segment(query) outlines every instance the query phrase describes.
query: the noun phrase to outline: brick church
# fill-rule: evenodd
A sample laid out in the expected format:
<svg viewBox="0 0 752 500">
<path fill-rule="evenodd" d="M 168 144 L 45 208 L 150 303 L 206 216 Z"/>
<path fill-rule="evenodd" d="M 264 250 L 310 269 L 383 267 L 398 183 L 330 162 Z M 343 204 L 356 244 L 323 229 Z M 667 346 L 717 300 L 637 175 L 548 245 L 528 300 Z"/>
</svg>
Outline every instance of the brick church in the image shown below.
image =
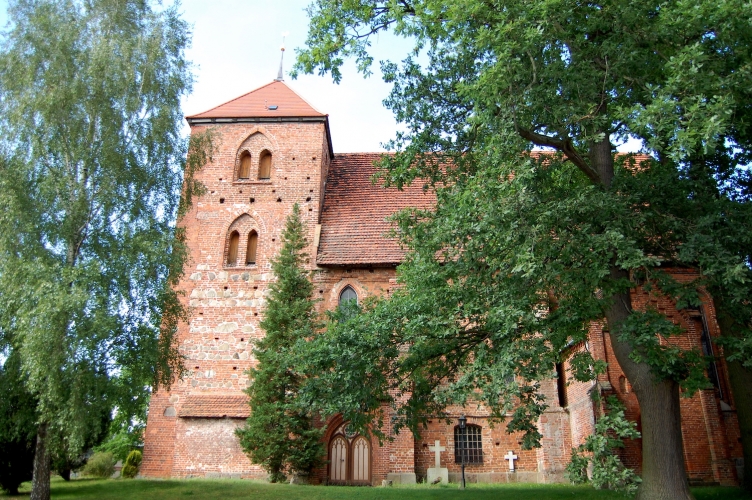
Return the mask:
<svg viewBox="0 0 752 500">
<path fill-rule="evenodd" d="M 187 119 L 193 134 L 213 127 L 217 135 L 218 153 L 197 175 L 207 190 L 180 223 L 185 227 L 191 256 L 180 286 L 192 314 L 188 323 L 180 325 L 179 342 L 188 372 L 167 392 L 154 392 L 149 408 L 141 475 L 148 477 L 207 477 L 262 478 L 267 474 L 244 455 L 234 432 L 250 414 L 244 390 L 248 385 L 247 369 L 255 363 L 252 342 L 265 334 L 259 327 L 271 274 L 270 262 L 281 246 L 280 235 L 294 202 L 300 205 L 306 226 L 310 267 L 316 270 L 314 284 L 321 311 L 334 308 L 343 300 L 385 295 L 396 285 L 395 270 L 404 255 L 397 242 L 384 236 L 391 229 L 384 218 L 404 207 L 430 207 L 435 198 L 417 185 L 398 191 L 370 183 L 378 153 L 334 154 L 327 115 L 318 111 L 279 79 L 237 98 Z M 556 366 L 560 379 L 543 382 L 548 408 L 539 420 L 542 448 L 522 451 L 519 436 L 506 433 L 504 424 L 490 428 L 483 408 L 448 408 L 452 416 L 467 415 L 467 480 L 482 482 L 562 482 L 571 451 L 591 432 L 602 409 L 594 404 L 590 394 L 616 395 L 627 406 L 627 416 L 639 424 L 640 413 L 636 398 L 610 350 L 607 333 L 593 323 L 589 342 L 570 349 L 589 349 L 594 357 L 608 362 L 609 370 L 592 383 L 566 382 L 568 365 Z M 328 464 L 316 473 L 316 480 L 330 483 L 379 484 L 385 479 L 403 483 L 422 481 L 436 464 L 448 469 L 448 480 L 457 481 L 460 467 L 456 449 L 457 424 L 434 419 L 417 440 L 407 429 L 395 435 L 388 427 L 383 431 L 394 439 L 383 443 L 352 432 L 340 415 L 328 416 L 325 438 Z M 682 401 L 685 460 L 691 482 L 736 484 L 742 456 L 736 413 L 723 362 L 717 362 L 707 370 L 714 387 Z M 678 312 L 669 301 L 637 292 L 634 304 L 651 303 L 687 330 L 681 341 L 687 346 L 701 346 L 707 354 L 716 349 L 713 340 L 719 333 L 712 302 L 708 297 L 701 309 Z M 640 442 L 629 442 L 621 458 L 630 467 L 640 468 Z M 690 279 L 693 271 L 676 269 L 673 275 Z"/>
</svg>

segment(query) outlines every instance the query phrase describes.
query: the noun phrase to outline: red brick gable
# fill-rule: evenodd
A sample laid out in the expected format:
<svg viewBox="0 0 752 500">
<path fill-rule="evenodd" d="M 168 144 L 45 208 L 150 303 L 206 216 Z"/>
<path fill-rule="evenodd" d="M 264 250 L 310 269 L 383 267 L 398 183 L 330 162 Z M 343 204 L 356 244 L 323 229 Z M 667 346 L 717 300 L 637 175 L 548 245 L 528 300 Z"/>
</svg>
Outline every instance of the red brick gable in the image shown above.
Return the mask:
<svg viewBox="0 0 752 500">
<path fill-rule="evenodd" d="M 202 113 L 185 117 L 189 120 L 208 118 L 263 118 L 318 117 L 322 118 L 327 116 L 314 108 L 282 81 L 274 81 L 250 92 Z M 269 109 L 276 105 L 277 109 Z"/>
<path fill-rule="evenodd" d="M 431 192 L 424 192 L 421 183 L 415 183 L 401 191 L 395 188 L 385 188 L 378 184 L 372 183 L 371 178 L 376 171 L 374 164 L 384 153 L 335 154 L 328 172 L 321 219 L 322 226 L 317 258 L 317 265 L 395 265 L 401 262 L 405 254 L 397 241 L 385 235 L 394 227 L 385 219 L 404 207 L 429 208 L 435 204 L 435 195 Z"/>
<path fill-rule="evenodd" d="M 201 417 L 205 418 L 210 417 L 247 418 L 250 416 L 250 409 L 247 396 L 219 395 L 188 395 L 178 412 L 178 417 Z"/>
</svg>

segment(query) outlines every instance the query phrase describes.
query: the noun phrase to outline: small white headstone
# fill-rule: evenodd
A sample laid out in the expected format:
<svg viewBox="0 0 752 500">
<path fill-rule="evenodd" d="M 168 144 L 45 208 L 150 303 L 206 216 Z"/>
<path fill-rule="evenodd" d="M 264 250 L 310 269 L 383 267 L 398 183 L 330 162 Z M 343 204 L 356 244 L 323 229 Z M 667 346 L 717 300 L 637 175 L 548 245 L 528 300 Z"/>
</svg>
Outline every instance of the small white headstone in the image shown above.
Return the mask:
<svg viewBox="0 0 752 500">
<path fill-rule="evenodd" d="M 509 461 L 509 468 L 510 472 L 514 472 L 515 468 L 514 464 L 514 460 L 518 459 L 517 455 L 516 455 L 510 450 L 504 457 L 504 459 Z"/>
</svg>

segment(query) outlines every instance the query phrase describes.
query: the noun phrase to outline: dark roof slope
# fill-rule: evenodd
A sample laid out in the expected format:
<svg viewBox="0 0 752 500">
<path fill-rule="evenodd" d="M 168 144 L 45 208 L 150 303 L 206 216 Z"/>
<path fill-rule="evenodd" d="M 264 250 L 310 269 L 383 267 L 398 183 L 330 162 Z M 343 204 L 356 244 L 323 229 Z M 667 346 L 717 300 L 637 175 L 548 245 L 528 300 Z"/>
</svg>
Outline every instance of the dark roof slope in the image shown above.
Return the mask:
<svg viewBox="0 0 752 500">
<path fill-rule="evenodd" d="M 405 253 L 395 239 L 390 239 L 385 236 L 394 227 L 385 219 L 399 210 L 407 207 L 430 208 L 435 204 L 435 195 L 431 192 L 424 192 L 422 183 L 417 182 L 401 191 L 395 188 L 386 188 L 371 182 L 371 177 L 376 171 L 374 164 L 384 153 L 336 154 L 332 161 L 327 178 L 321 221 L 322 226 L 317 257 L 317 265 L 393 265 L 402 262 Z"/>
</svg>

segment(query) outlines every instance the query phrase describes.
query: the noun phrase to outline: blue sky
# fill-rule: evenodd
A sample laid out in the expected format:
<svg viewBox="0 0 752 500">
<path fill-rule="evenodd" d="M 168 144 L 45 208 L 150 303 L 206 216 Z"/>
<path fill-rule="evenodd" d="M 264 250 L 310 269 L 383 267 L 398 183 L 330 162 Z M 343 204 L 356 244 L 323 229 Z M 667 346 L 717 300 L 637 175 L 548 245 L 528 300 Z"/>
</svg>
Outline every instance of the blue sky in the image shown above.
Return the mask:
<svg viewBox="0 0 752 500">
<path fill-rule="evenodd" d="M 187 56 L 197 64 L 195 89 L 183 104 L 187 115 L 203 111 L 267 83 L 276 77 L 279 64 L 282 33 L 287 32 L 284 67 L 286 72 L 291 68 L 295 55 L 294 48 L 304 46 L 308 25 L 308 17 L 304 9 L 311 0 L 183 0 L 181 8 L 187 21 L 193 25 L 193 44 Z M 374 73 L 368 80 L 356 72 L 354 64 L 349 61 L 343 71 L 343 79 L 340 85 L 334 84 L 329 76 L 323 77 L 307 75 L 294 80 L 285 75 L 285 82 L 321 112 L 329 114 L 334 152 L 357 152 L 382 151 L 380 144 L 392 138 L 397 127 L 391 113 L 383 108 L 382 101 L 387 97 L 390 87 L 381 80 L 378 63 L 374 63 Z M 388 59 L 401 60 L 411 47 L 407 41 L 390 35 L 381 35 L 374 39 L 375 60 Z"/>
<path fill-rule="evenodd" d="M 186 55 L 195 65 L 195 82 L 193 92 L 183 100 L 183 110 L 187 116 L 204 111 L 272 81 L 277 76 L 283 32 L 287 32 L 284 67 L 286 72 L 291 68 L 295 55 L 294 49 L 304 45 L 308 27 L 308 17 L 304 9 L 312 0 L 182 0 L 181 7 L 183 18 L 192 26 L 193 42 Z M 383 150 L 380 145 L 393 137 L 398 126 L 389 111 L 383 107 L 382 101 L 387 97 L 390 87 L 381 80 L 378 61 L 386 59 L 401 60 L 412 46 L 408 41 L 389 34 L 381 34 L 373 38 L 374 74 L 367 79 L 358 74 L 352 61 L 344 63 L 342 84 L 335 85 L 329 76 L 306 75 L 294 80 L 286 76 L 284 81 L 321 112 L 329 114 L 334 152 L 370 152 Z M 5 25 L 7 0 L 0 0 L 0 27 Z M 639 150 L 639 144 L 635 143 L 619 150 Z"/>
</svg>

